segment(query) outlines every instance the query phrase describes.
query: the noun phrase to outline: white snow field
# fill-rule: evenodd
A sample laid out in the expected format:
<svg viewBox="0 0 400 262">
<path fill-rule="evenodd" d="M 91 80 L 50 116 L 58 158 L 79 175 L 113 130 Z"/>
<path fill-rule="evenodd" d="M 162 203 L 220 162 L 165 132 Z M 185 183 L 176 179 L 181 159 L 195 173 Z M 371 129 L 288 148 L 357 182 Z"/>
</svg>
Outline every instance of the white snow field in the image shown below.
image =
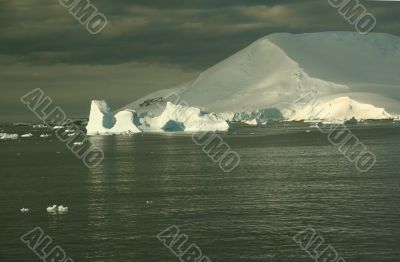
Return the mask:
<svg viewBox="0 0 400 262">
<path fill-rule="evenodd" d="M 124 107 L 123 110 L 133 110 L 147 119 L 139 121 L 151 127 L 140 129 L 144 131 L 156 129 L 160 130 L 166 119 L 163 115 L 165 108 L 173 108 L 172 104 L 184 104 L 203 112 L 207 112 L 213 127 L 217 124 L 220 131 L 220 119 L 242 121 L 251 124 L 262 124 L 272 119 L 297 120 L 318 120 L 330 122 L 343 122 L 354 117 L 359 120 L 368 119 L 391 119 L 399 117 L 400 109 L 400 37 L 388 34 L 372 33 L 366 35 L 350 32 L 325 32 L 321 33 L 294 34 L 284 33 L 272 34 L 260 39 L 237 53 L 201 73 L 196 79 L 174 88 L 161 90 L 143 97 Z M 113 125 L 102 116 L 91 112 L 91 116 L 88 133 L 103 133 L 104 128 L 109 129 Z M 183 131 L 195 131 L 209 126 L 207 123 L 187 123 Z M 172 117 L 167 119 L 177 122 L 181 119 Z"/>
</svg>

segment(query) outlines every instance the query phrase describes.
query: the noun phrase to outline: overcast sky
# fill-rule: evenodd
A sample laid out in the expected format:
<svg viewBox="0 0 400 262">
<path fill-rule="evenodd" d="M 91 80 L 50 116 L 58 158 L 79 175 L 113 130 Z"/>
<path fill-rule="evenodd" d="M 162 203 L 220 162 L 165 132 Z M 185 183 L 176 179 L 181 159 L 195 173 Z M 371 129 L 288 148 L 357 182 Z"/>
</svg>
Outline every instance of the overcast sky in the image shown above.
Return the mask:
<svg viewBox="0 0 400 262">
<path fill-rule="evenodd" d="M 90 1 L 108 18 L 108 25 L 100 35 L 92 35 L 56 0 L 0 0 L 0 87 L 2 92 L 0 98 L 0 121 L 25 120 L 34 120 L 33 116 L 19 100 L 21 96 L 35 88 L 40 87 L 59 105 L 65 110 L 69 117 L 88 116 L 90 100 L 95 99 L 106 99 L 113 108 L 118 108 L 153 91 L 174 86 L 192 79 L 201 71 L 243 48 L 260 37 L 277 32 L 286 32 L 297 33 L 339 30 L 344 31 L 354 31 L 353 27 L 346 22 L 326 0 L 270 0 L 94 0 Z M 378 22 L 374 32 L 382 32 L 400 35 L 400 2 L 371 2 L 363 1 L 368 10 L 376 16 Z"/>
</svg>

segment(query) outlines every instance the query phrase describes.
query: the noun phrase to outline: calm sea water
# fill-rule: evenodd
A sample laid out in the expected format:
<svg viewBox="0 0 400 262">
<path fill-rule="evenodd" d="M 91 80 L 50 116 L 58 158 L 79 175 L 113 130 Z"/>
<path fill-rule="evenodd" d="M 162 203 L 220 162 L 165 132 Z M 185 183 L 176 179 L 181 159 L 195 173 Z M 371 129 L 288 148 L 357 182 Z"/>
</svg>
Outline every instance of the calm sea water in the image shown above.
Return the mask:
<svg viewBox="0 0 400 262">
<path fill-rule="evenodd" d="M 201 148 L 193 143 L 190 136 L 182 134 L 148 134 L 144 135 L 92 137 L 90 141 L 104 150 L 106 158 L 96 169 L 88 169 L 57 139 L 39 139 L 37 131 L 34 138 L 16 141 L 0 141 L 0 261 L 41 261 L 20 239 L 21 235 L 39 225 L 74 261 L 111 261 L 170 262 L 179 261 L 155 236 L 170 225 L 177 225 L 213 262 L 222 261 L 314 261 L 291 238 L 298 232 L 311 225 L 347 261 L 400 261 L 400 126 L 391 124 L 354 128 L 353 133 L 378 157 L 375 167 L 368 173 L 359 173 L 335 147 L 330 145 L 325 135 L 314 129 L 307 133 L 305 128 L 269 128 L 239 127 L 236 132 L 220 135 L 241 157 L 241 164 L 233 173 L 224 173 L 204 153 Z M 69 214 L 49 215 L 45 208 L 53 203 L 70 207 Z M 19 213 L 22 207 L 30 207 L 30 214 Z M 22 132 L 27 130 L 12 128 L 8 131 Z"/>
</svg>

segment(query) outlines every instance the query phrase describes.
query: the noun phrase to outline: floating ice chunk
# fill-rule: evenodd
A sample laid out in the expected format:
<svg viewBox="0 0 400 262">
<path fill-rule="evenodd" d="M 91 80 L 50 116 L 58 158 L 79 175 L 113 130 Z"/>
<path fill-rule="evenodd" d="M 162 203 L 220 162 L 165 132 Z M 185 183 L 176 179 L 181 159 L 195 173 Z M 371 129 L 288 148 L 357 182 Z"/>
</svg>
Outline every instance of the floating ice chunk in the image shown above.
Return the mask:
<svg viewBox="0 0 400 262">
<path fill-rule="evenodd" d="M 65 127 L 63 126 L 54 126 L 53 129 L 55 130 L 62 129 Z"/>
<path fill-rule="evenodd" d="M 40 138 L 48 138 L 52 135 L 48 134 L 42 134 L 41 133 Z"/>
<path fill-rule="evenodd" d="M 30 209 L 28 208 L 21 208 L 20 211 L 22 213 L 29 213 L 30 211 Z"/>
<path fill-rule="evenodd" d="M 21 135 L 21 138 L 29 138 L 33 137 L 33 134 L 32 133 L 29 133 Z"/>
<path fill-rule="evenodd" d="M 83 142 L 74 142 L 73 145 L 83 145 Z"/>
<path fill-rule="evenodd" d="M 36 129 L 42 128 L 46 128 L 46 125 L 42 124 L 35 124 L 31 126 Z"/>
<path fill-rule="evenodd" d="M 252 119 L 254 120 L 245 121 L 244 123 L 248 125 L 252 125 L 257 126 L 258 124 L 257 119 Z"/>
<path fill-rule="evenodd" d="M 57 205 L 54 205 L 50 207 L 47 207 L 47 212 L 50 213 L 55 213 L 57 210 Z"/>
<path fill-rule="evenodd" d="M 63 207 L 65 206 L 61 205 L 59 206 L 58 207 L 58 212 L 61 213 L 67 213 L 68 211 L 68 207 Z"/>
<path fill-rule="evenodd" d="M 14 134 L 0 133 L 0 140 L 17 140 L 19 136 L 18 134 Z"/>
<path fill-rule="evenodd" d="M 115 116 L 116 121 L 114 125 L 113 121 L 113 117 L 109 107 L 105 101 L 92 101 L 91 106 L 89 121 L 86 127 L 88 135 L 109 134 L 117 134 L 138 133 L 142 131 L 136 126 L 140 122 L 134 110 L 126 110 L 118 112 Z"/>
</svg>

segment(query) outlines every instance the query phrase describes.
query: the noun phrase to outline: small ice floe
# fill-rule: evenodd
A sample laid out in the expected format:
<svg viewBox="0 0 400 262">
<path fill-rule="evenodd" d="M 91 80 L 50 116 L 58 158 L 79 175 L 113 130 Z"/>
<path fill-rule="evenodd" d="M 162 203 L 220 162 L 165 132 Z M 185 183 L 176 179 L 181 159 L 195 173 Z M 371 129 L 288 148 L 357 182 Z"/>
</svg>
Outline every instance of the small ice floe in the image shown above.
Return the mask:
<svg viewBox="0 0 400 262">
<path fill-rule="evenodd" d="M 149 205 L 150 205 L 154 202 L 150 200 L 146 200 L 146 204 Z"/>
<path fill-rule="evenodd" d="M 66 128 L 65 133 L 73 133 L 77 130 L 71 129 L 67 129 Z"/>
<path fill-rule="evenodd" d="M 74 142 L 73 145 L 83 145 L 83 142 Z"/>
<path fill-rule="evenodd" d="M 259 125 L 258 121 L 256 120 L 258 119 L 254 119 L 252 120 L 244 121 L 245 124 L 255 126 Z"/>
<path fill-rule="evenodd" d="M 46 125 L 42 124 L 34 124 L 32 127 L 36 129 L 39 128 L 46 128 Z"/>
<path fill-rule="evenodd" d="M 74 133 L 67 133 L 67 136 L 70 137 L 74 136 L 76 134 Z"/>
<path fill-rule="evenodd" d="M 28 208 L 21 208 L 20 211 L 22 213 L 29 213 L 30 211 L 30 209 Z"/>
<path fill-rule="evenodd" d="M 58 212 L 61 213 L 67 213 L 68 211 L 68 207 L 63 207 L 65 206 L 61 205 L 59 206 L 58 207 Z"/>
<path fill-rule="evenodd" d="M 310 124 L 310 128 L 319 128 L 319 126 L 317 122 L 313 123 L 311 126 Z"/>
<path fill-rule="evenodd" d="M 32 133 L 29 133 L 21 135 L 21 138 L 29 138 L 33 137 L 33 134 Z"/>
<path fill-rule="evenodd" d="M 40 138 L 48 138 L 52 135 L 48 134 L 42 134 L 41 133 Z"/>
<path fill-rule="evenodd" d="M 18 134 L 14 134 L 0 133 L 0 140 L 17 140 L 19 136 Z"/>
<path fill-rule="evenodd" d="M 310 133 L 311 131 L 310 130 L 306 130 L 306 133 Z"/>
<path fill-rule="evenodd" d="M 50 213 L 56 213 L 57 211 L 57 205 L 54 205 L 50 207 L 47 207 L 47 212 Z"/>
<path fill-rule="evenodd" d="M 59 129 L 63 129 L 65 127 L 61 126 L 54 126 L 53 129 L 55 130 Z"/>
</svg>

